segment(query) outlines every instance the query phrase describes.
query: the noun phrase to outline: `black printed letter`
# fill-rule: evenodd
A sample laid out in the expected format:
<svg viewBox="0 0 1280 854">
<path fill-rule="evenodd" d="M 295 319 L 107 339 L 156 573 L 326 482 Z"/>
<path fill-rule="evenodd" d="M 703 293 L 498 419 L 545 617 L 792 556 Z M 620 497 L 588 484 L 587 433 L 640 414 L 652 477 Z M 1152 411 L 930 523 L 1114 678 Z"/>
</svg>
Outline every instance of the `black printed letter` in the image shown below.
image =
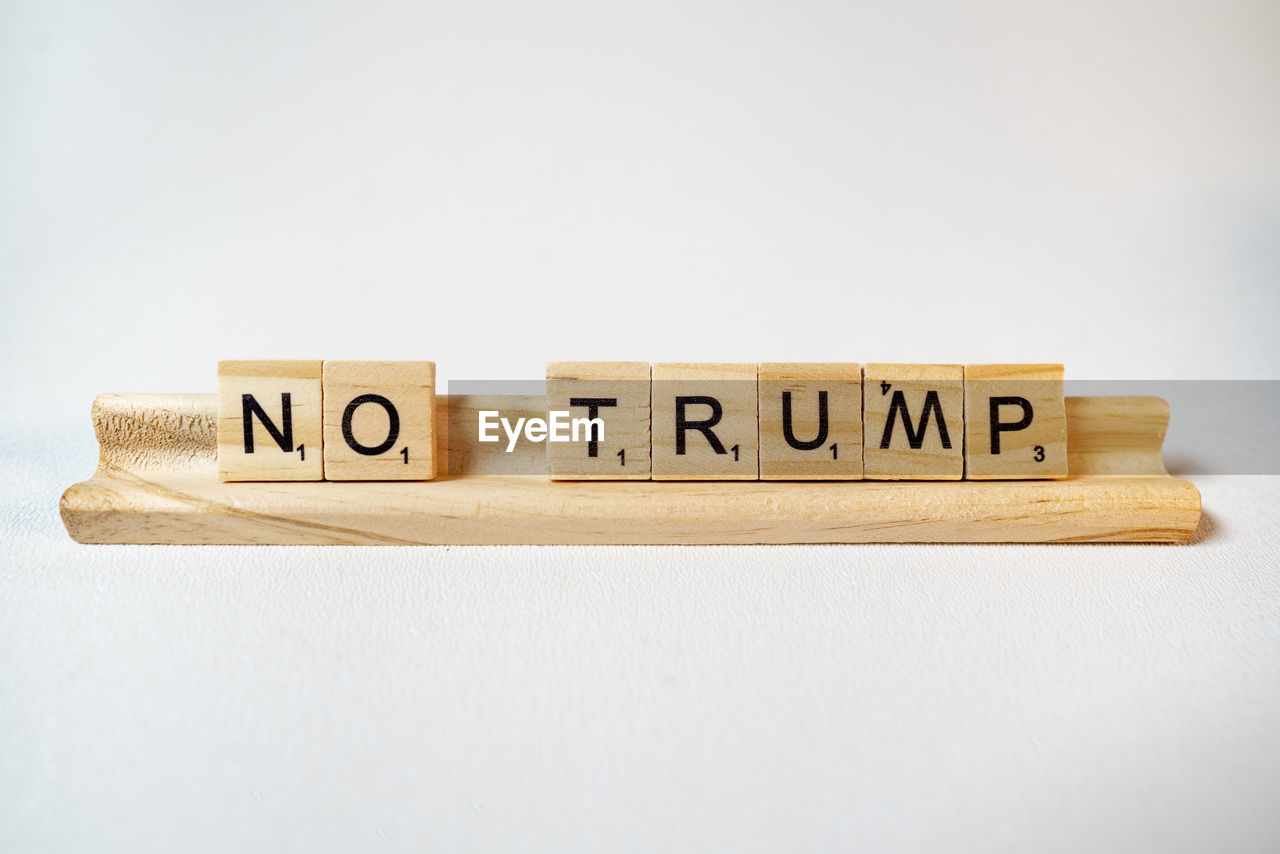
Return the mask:
<svg viewBox="0 0 1280 854">
<path fill-rule="evenodd" d="M 794 436 L 792 424 L 791 391 L 782 391 L 782 402 L 783 412 L 782 419 L 784 438 L 788 445 L 797 450 L 806 451 L 818 448 L 824 444 L 828 431 L 828 415 L 827 392 L 823 390 L 818 392 L 819 427 L 817 437 L 810 441 L 799 441 Z"/>
<path fill-rule="evenodd" d="M 570 407 L 586 407 L 588 411 L 588 419 L 594 421 L 598 415 L 599 407 L 617 407 L 617 398 L 570 398 L 569 403 Z M 598 449 L 599 433 L 592 424 L 588 429 L 588 458 L 594 458 L 598 457 Z"/>
<path fill-rule="evenodd" d="M 912 450 L 921 450 L 931 413 L 935 413 L 941 445 L 945 449 L 950 449 L 951 445 L 947 428 L 936 389 L 927 391 L 918 431 L 913 426 L 903 390 L 898 390 L 894 392 L 880 445 L 881 450 L 889 448 L 896 417 L 900 410 L 909 445 Z"/>
<path fill-rule="evenodd" d="M 398 412 L 390 400 L 378 394 L 363 394 L 350 401 L 344 412 L 341 425 L 344 438 L 348 445 L 357 453 L 368 456 L 375 456 L 385 453 L 393 447 L 398 438 L 400 426 Z M 352 431 L 352 419 L 358 407 L 366 403 L 375 403 L 382 406 L 387 413 L 389 420 L 388 436 L 380 445 L 372 447 L 360 444 L 355 438 Z"/>
<path fill-rule="evenodd" d="M 278 429 L 252 394 L 242 394 L 242 413 L 244 444 L 244 453 L 249 454 L 255 453 L 252 419 L 255 415 L 274 440 L 285 453 L 293 452 L 291 405 L 291 393 L 282 393 L 281 397 L 283 429 Z"/>
<path fill-rule="evenodd" d="M 1029 427 L 1032 422 L 1033 414 L 1033 408 L 1029 401 L 1023 397 L 1013 396 L 1006 397 L 990 397 L 989 402 L 990 448 L 991 455 L 1000 455 L 1000 433 L 1006 431 L 1017 431 Z M 999 409 L 1000 405 L 1021 406 L 1023 414 L 1022 418 L 1016 422 L 999 422 Z"/>
<path fill-rule="evenodd" d="M 708 396 L 677 396 L 675 400 L 676 408 L 676 455 L 686 455 L 685 432 L 690 429 L 701 431 L 716 454 L 723 454 L 727 453 L 723 445 L 711 429 L 722 419 L 722 407 L 718 399 Z M 686 418 L 685 409 L 689 404 L 710 406 L 712 414 L 708 419 L 700 421 L 691 421 Z"/>
</svg>

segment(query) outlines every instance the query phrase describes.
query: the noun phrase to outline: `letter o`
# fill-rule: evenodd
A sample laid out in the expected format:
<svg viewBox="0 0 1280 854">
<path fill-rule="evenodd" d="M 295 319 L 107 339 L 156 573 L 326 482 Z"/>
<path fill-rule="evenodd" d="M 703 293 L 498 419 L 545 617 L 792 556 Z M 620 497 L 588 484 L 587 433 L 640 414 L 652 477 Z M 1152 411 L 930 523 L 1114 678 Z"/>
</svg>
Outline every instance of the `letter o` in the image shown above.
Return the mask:
<svg viewBox="0 0 1280 854">
<path fill-rule="evenodd" d="M 353 450 L 362 455 L 373 456 L 384 454 L 394 446 L 398 438 L 400 427 L 398 412 L 392 402 L 383 396 L 375 394 L 364 394 L 353 399 L 347 406 L 344 412 L 341 425 L 344 439 Z M 387 438 L 381 444 L 372 447 L 360 444 L 355 438 L 352 431 L 352 419 L 358 407 L 367 403 L 374 403 L 383 407 L 389 416 L 389 429 Z"/>
</svg>

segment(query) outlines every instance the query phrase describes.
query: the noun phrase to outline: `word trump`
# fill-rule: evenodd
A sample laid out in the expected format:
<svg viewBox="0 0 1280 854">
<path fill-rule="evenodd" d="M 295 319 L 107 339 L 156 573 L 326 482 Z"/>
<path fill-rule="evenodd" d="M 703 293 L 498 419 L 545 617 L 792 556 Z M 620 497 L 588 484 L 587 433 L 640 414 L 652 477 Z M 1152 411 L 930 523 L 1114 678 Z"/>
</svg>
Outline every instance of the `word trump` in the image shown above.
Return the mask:
<svg viewBox="0 0 1280 854">
<path fill-rule="evenodd" d="M 754 480 L 862 480 L 1053 479 L 1067 477 L 1066 428 L 1062 365 L 938 365 L 834 363 L 659 363 L 559 362 L 547 365 L 547 405 L 603 422 L 602 438 L 590 444 L 568 442 L 546 452 L 551 479 Z M 596 404 L 587 413 L 584 400 Z"/>
</svg>

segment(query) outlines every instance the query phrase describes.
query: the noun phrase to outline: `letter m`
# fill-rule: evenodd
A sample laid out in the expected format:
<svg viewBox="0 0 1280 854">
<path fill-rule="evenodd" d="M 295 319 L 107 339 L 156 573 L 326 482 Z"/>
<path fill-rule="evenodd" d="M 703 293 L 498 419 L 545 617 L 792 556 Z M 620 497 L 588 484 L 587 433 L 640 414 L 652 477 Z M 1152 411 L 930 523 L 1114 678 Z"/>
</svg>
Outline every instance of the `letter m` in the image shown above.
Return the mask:
<svg viewBox="0 0 1280 854">
<path fill-rule="evenodd" d="M 930 419 L 931 414 L 935 415 L 941 444 L 944 449 L 952 448 L 937 391 L 929 390 L 926 394 L 918 429 L 913 425 L 903 390 L 896 390 L 893 395 L 880 445 L 880 449 L 889 449 L 897 417 L 900 411 L 909 446 L 913 450 L 921 450 Z"/>
</svg>

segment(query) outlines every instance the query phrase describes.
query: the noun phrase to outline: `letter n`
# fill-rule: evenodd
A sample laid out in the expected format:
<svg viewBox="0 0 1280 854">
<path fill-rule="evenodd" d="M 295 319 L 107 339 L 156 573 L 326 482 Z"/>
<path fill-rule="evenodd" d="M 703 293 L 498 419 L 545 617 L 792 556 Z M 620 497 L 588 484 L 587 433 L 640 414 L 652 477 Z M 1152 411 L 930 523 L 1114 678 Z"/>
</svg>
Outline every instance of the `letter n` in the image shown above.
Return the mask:
<svg viewBox="0 0 1280 854">
<path fill-rule="evenodd" d="M 244 435 L 244 453 L 249 454 L 255 453 L 253 418 L 257 418 L 283 452 L 289 453 L 293 451 L 291 400 L 291 393 L 281 393 L 281 400 L 283 429 L 278 429 L 252 394 L 242 394 L 242 416 Z"/>
</svg>

